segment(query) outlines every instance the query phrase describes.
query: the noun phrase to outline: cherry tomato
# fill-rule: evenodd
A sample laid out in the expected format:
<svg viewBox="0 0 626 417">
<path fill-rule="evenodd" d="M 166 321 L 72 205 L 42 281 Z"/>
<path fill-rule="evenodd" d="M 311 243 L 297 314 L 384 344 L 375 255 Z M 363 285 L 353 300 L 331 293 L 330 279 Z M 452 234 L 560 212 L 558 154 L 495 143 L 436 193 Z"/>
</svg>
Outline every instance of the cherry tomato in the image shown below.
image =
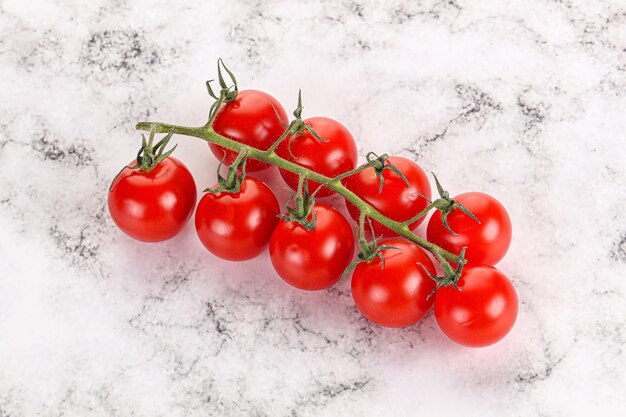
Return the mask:
<svg viewBox="0 0 626 417">
<path fill-rule="evenodd" d="M 343 180 L 346 187 L 390 219 L 398 221 L 405 221 L 411 218 L 427 207 L 429 203 L 427 199 L 431 199 L 431 190 L 427 175 L 414 161 L 400 156 L 391 156 L 387 161 L 404 174 L 410 185 L 409 187 L 402 178 L 390 169 L 385 169 L 381 172 L 384 179 L 382 191 L 380 193 L 380 181 L 373 167 L 351 176 Z M 376 221 L 372 221 L 374 232 L 377 236 L 381 235 L 387 237 L 393 236 L 397 234 Z M 355 206 L 346 201 L 346 205 L 352 218 L 358 222 L 360 212 Z M 409 226 L 412 231 L 423 221 L 423 217 Z"/>
<path fill-rule="evenodd" d="M 379 257 L 367 263 L 361 263 L 356 266 L 352 278 L 352 296 L 357 307 L 366 318 L 384 327 L 402 327 L 414 324 L 424 316 L 433 304 L 433 299 L 428 297 L 435 287 L 435 282 L 429 277 L 418 263 L 422 264 L 431 274 L 435 275 L 436 271 L 432 262 L 423 250 L 416 245 L 403 239 L 393 239 L 384 242 L 384 245 L 394 246 L 399 249 L 382 249 L 381 253 L 385 260 L 384 267 Z"/>
<path fill-rule="evenodd" d="M 459 253 L 463 247 L 467 247 L 465 258 L 474 263 L 482 263 L 490 265 L 494 265 L 504 257 L 510 245 L 512 235 L 511 222 L 507 211 L 499 201 L 489 195 L 478 192 L 468 192 L 457 196 L 452 199 L 465 207 L 470 211 L 480 220 L 480 224 L 458 209 L 454 209 L 447 217 L 448 224 L 457 235 L 452 234 L 442 224 L 441 212 L 435 212 L 429 221 L 427 231 L 428 240 L 445 249 L 454 253 Z"/>
<path fill-rule="evenodd" d="M 481 347 L 490 345 L 502 339 L 511 329 L 515 323 L 518 311 L 518 301 L 515 289 L 510 281 L 502 272 L 491 266 L 470 264 L 465 266 L 458 284 L 460 291 L 452 287 L 442 287 L 436 293 L 434 299 L 434 310 L 436 319 L 443 332 L 452 340 L 462 345 L 472 347 Z"/>
<path fill-rule="evenodd" d="M 278 101 L 268 94 L 255 90 L 245 90 L 239 92 L 235 100 L 224 105 L 219 111 L 213 124 L 214 131 L 226 137 L 262 150 L 267 150 L 279 137 L 286 130 L 275 113 L 279 114 L 283 122 L 288 123 L 287 113 Z M 208 143 L 215 156 L 220 160 L 224 159 L 225 165 L 231 165 L 239 154 L 234 151 L 228 150 L 216 144 Z M 269 168 L 269 164 L 252 159 L 248 159 L 246 167 L 247 171 L 257 171 Z"/>
<path fill-rule="evenodd" d="M 265 248 L 270 238 L 278 220 L 279 204 L 274 194 L 268 186 L 260 180 L 246 175 L 237 193 L 219 192 L 215 194 L 207 193 L 203 196 L 197 207 L 195 218 L 195 225 L 198 236 L 203 244 L 210 252 L 219 257 L 231 261 L 241 261 L 251 259 L 259 255 Z"/>
<path fill-rule="evenodd" d="M 173 157 L 168 157 L 148 172 L 143 172 L 139 169 L 124 169 L 114 182 L 108 195 L 108 206 L 111 217 L 119 228 L 130 237 L 145 242 L 160 242 L 171 238 L 180 232 L 186 224 L 191 216 L 196 202 L 196 187 L 193 177 L 185 165 Z M 129 166 L 135 165 L 135 160 Z"/>
<path fill-rule="evenodd" d="M 330 287 L 339 281 L 345 269 L 353 259 L 355 242 L 352 228 L 348 221 L 335 209 L 328 205 L 316 203 L 311 214 L 316 216 L 316 227 L 310 232 L 297 222 L 291 221 L 279 221 L 270 240 L 270 253 L 271 261 L 277 273 L 286 283 L 303 290 L 322 290 Z"/>
<path fill-rule="evenodd" d="M 355 168 L 358 160 L 356 143 L 349 131 L 340 123 L 332 119 L 324 117 L 315 117 L 304 120 L 305 124 L 313 128 L 319 137 L 328 142 L 321 142 L 306 130 L 287 139 L 278 146 L 276 153 L 281 157 L 326 176 L 333 177 L 351 170 Z M 280 173 L 285 181 L 293 190 L 297 189 L 299 176 L 281 168 Z M 320 197 L 329 196 L 335 192 L 323 187 L 316 195 Z M 311 194 L 321 185 L 309 179 L 308 186 Z M 289 153 L 289 146 L 292 152 Z"/>
</svg>

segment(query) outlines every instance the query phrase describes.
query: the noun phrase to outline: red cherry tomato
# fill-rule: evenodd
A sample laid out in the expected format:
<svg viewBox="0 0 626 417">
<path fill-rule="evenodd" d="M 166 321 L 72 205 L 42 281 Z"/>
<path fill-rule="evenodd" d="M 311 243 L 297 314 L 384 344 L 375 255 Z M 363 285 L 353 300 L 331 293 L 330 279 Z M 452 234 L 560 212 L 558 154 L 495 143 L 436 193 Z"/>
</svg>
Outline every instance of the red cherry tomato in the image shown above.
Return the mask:
<svg viewBox="0 0 626 417">
<path fill-rule="evenodd" d="M 360 263 L 354 270 L 351 286 L 352 290 L 352 296 L 357 307 L 366 318 L 384 327 L 402 327 L 412 325 L 421 319 L 432 306 L 433 300 L 427 298 L 435 287 L 435 283 L 417 263 L 423 264 L 431 274 L 435 275 L 436 271 L 432 262 L 423 250 L 416 245 L 403 239 L 384 241 L 384 245 L 394 246 L 399 249 L 382 249 L 381 253 L 385 259 L 384 269 L 381 261 L 378 257 L 367 263 Z"/>
<path fill-rule="evenodd" d="M 277 273 L 286 283 L 303 290 L 322 290 L 330 287 L 339 281 L 345 269 L 353 259 L 355 242 L 352 228 L 348 221 L 335 209 L 325 204 L 317 203 L 314 207 L 312 212 L 316 217 L 316 228 L 309 232 L 301 225 L 293 221 L 279 221 L 270 240 L 270 253 L 271 261 Z"/>
<path fill-rule="evenodd" d="M 214 131 L 225 137 L 266 151 L 279 137 L 286 130 L 275 113 L 278 113 L 284 122 L 288 123 L 287 113 L 278 101 L 268 94 L 255 90 L 245 90 L 239 92 L 235 100 L 224 105 L 219 111 L 213 124 Z M 212 143 L 208 143 L 215 156 L 220 160 L 224 159 L 225 165 L 231 165 L 239 154 Z M 248 158 L 246 167 L 247 171 L 257 171 L 269 168 L 269 164 Z"/>
<path fill-rule="evenodd" d="M 286 139 L 278 146 L 276 153 L 281 157 L 326 176 L 333 177 L 351 170 L 355 168 L 358 160 L 357 149 L 354 139 L 348 130 L 340 123 L 332 119 L 324 117 L 315 117 L 304 120 L 304 123 L 312 127 L 319 137 L 328 142 L 321 142 L 306 130 L 302 133 Z M 298 188 L 298 175 L 281 169 L 280 173 L 284 180 L 294 191 Z M 324 187 L 316 195 L 320 197 L 329 196 L 334 192 Z M 321 185 L 309 179 L 308 186 L 311 194 Z M 288 147 L 292 150 L 290 155 Z"/>
<path fill-rule="evenodd" d="M 441 212 L 435 212 L 429 221 L 427 231 L 428 240 L 445 249 L 454 253 L 459 253 L 463 247 L 467 247 L 465 258 L 474 263 L 482 263 L 490 265 L 494 265 L 504 257 L 511 243 L 512 232 L 510 219 L 505 207 L 494 198 L 486 194 L 477 192 L 468 192 L 457 196 L 452 199 L 465 207 L 470 211 L 480 220 L 480 224 L 458 209 L 454 209 L 447 217 L 448 224 L 457 235 L 452 234 L 442 225 Z"/>
<path fill-rule="evenodd" d="M 258 179 L 248 176 L 243 181 L 238 192 L 220 192 L 215 194 L 207 193 L 203 196 L 196 210 L 195 223 L 197 234 L 203 244 L 210 252 L 219 257 L 231 261 L 241 261 L 251 259 L 259 255 L 267 245 L 278 219 L 279 209 L 278 201 L 269 187 Z"/>
<path fill-rule="evenodd" d="M 119 228 L 126 234 L 135 239 L 146 242 L 160 242 L 171 238 L 180 232 L 186 224 L 191 216 L 196 200 L 196 186 L 193 178 L 186 166 L 173 157 L 168 157 L 148 172 L 143 172 L 139 169 L 125 169 L 115 180 L 108 195 L 108 206 L 111 217 Z M 132 161 L 129 165 L 135 165 L 136 161 Z"/>
<path fill-rule="evenodd" d="M 442 287 L 436 292 L 434 302 L 434 310 L 437 321 L 443 332 L 452 340 L 462 345 L 472 347 L 481 347 L 490 345 L 502 339 L 511 329 L 515 323 L 518 311 L 518 301 L 515 289 L 507 277 L 501 272 L 493 267 L 485 265 L 466 265 L 457 284 L 461 291 L 451 287 Z"/>
<path fill-rule="evenodd" d="M 429 203 L 427 199 L 431 199 L 431 190 L 427 175 L 414 161 L 400 156 L 391 156 L 387 161 L 404 174 L 410 184 L 410 186 L 398 175 L 389 169 L 385 169 L 381 172 L 384 179 L 382 192 L 379 192 L 380 181 L 373 167 L 351 176 L 343 180 L 345 186 L 390 219 L 398 221 L 405 221 L 411 218 L 427 207 Z M 382 235 L 387 237 L 396 235 L 396 233 L 376 221 L 371 221 L 376 235 Z M 352 218 L 358 222 L 360 212 L 355 206 L 346 201 L 346 205 Z M 412 231 L 423 221 L 423 217 L 409 226 Z"/>
</svg>

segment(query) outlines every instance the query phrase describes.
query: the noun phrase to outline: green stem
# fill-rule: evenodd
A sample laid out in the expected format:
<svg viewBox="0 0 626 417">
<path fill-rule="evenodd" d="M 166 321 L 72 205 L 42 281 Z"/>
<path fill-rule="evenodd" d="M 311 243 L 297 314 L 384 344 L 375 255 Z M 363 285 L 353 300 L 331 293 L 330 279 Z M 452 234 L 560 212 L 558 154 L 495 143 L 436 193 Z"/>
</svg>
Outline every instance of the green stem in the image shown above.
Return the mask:
<svg viewBox="0 0 626 417">
<path fill-rule="evenodd" d="M 334 176 L 334 180 L 338 180 L 340 181 L 346 178 L 361 172 L 368 168 L 373 166 L 372 162 L 368 162 L 364 164 L 363 164 L 356 168 L 350 171 L 348 171 L 335 177 Z"/>
<path fill-rule="evenodd" d="M 276 148 L 287 138 L 293 133 L 297 131 L 298 129 L 296 125 L 298 119 L 295 120 L 283 133 L 271 146 L 268 150 L 267 152 L 271 154 L 275 153 Z"/>
<path fill-rule="evenodd" d="M 359 209 L 361 213 L 395 232 L 399 235 L 431 252 L 435 255 L 449 261 L 458 262 L 459 256 L 444 249 L 414 234 L 404 222 L 395 221 L 382 214 L 343 185 L 340 180 L 346 175 L 333 178 L 328 177 L 280 157 L 272 149 L 264 151 L 233 140 L 216 133 L 209 124 L 198 127 L 190 127 L 159 123 L 141 122 L 136 125 L 137 130 L 150 131 L 154 126 L 157 133 L 167 133 L 172 132 L 177 134 L 196 137 L 234 151 L 238 153 L 246 149 L 248 158 L 250 158 L 271 164 L 321 184 L 340 195 Z"/>
<path fill-rule="evenodd" d="M 365 236 L 365 229 L 364 225 L 366 216 L 364 212 L 360 212 L 359 219 L 359 237 L 358 241 L 360 249 L 360 252 L 363 254 L 369 255 L 370 248 L 369 247 L 368 242 Z"/>
<path fill-rule="evenodd" d="M 303 190 L 306 179 L 306 175 L 300 175 L 299 178 L 298 183 L 295 200 L 296 212 L 297 216 L 302 219 L 306 219 L 307 216 L 306 211 L 309 207 L 305 207 L 305 201 L 304 203 L 305 194 Z"/>
<path fill-rule="evenodd" d="M 406 221 L 403 222 L 403 224 L 409 226 L 413 223 L 425 216 L 435 205 L 434 203 L 430 203 L 427 207 L 410 219 Z"/>
</svg>

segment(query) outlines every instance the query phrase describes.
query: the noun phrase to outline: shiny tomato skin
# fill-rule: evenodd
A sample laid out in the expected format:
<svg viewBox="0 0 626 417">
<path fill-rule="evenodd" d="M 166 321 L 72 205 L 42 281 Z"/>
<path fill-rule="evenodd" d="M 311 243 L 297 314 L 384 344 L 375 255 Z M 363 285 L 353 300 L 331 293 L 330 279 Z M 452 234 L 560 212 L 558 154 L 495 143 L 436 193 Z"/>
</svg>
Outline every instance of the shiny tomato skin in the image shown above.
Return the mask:
<svg viewBox="0 0 626 417">
<path fill-rule="evenodd" d="M 219 111 L 213 124 L 214 131 L 235 141 L 249 145 L 266 151 L 279 137 L 286 130 L 275 113 L 278 113 L 283 122 L 288 123 L 288 117 L 283 107 L 275 98 L 268 94 L 257 90 L 244 90 L 239 92 L 235 100 L 224 105 Z M 235 151 L 229 150 L 213 143 L 208 143 L 215 157 L 220 160 L 224 159 L 225 165 L 231 165 L 239 154 Z M 246 164 L 247 171 L 257 171 L 269 168 L 269 164 L 249 158 Z"/>
<path fill-rule="evenodd" d="M 306 131 L 301 134 L 297 134 L 283 141 L 276 151 L 278 155 L 290 161 L 313 170 L 318 173 L 329 177 L 333 177 L 351 170 L 356 167 L 358 160 L 357 148 L 355 140 L 347 128 L 340 123 L 332 119 L 324 117 L 315 117 L 304 120 L 304 123 L 312 127 L 319 137 L 328 142 L 320 142 L 310 133 Z M 280 173 L 289 187 L 296 191 L 298 184 L 298 175 L 285 170 L 280 169 Z M 329 196 L 335 192 L 323 187 L 316 195 L 320 197 Z M 314 192 L 321 185 L 309 179 L 308 184 L 310 193 Z M 288 146 L 290 146 L 291 154 L 289 152 Z"/>
<path fill-rule="evenodd" d="M 143 172 L 138 169 L 125 169 L 114 182 L 108 195 L 108 206 L 111 217 L 119 228 L 129 236 L 137 240 L 147 242 L 158 242 L 170 239 L 180 232 L 187 223 L 193 211 L 196 200 L 196 185 L 190 172 L 182 162 L 170 156 L 158 164 L 150 172 Z M 136 161 L 132 161 L 129 166 L 135 165 Z"/>
<path fill-rule="evenodd" d="M 316 217 L 316 226 L 314 230 L 308 231 L 298 223 L 291 221 L 279 221 L 270 240 L 270 256 L 273 267 L 279 276 L 288 284 L 298 289 L 311 291 L 322 290 L 330 287 L 339 281 L 345 269 L 350 263 L 353 257 L 355 244 L 353 231 L 349 222 L 335 208 L 318 202 L 312 210 Z"/>
<path fill-rule="evenodd" d="M 410 184 L 409 188 L 400 176 L 388 169 L 382 171 L 384 182 L 382 192 L 379 193 L 379 180 L 373 167 L 342 180 L 345 186 L 390 219 L 398 221 L 405 221 L 411 218 L 427 207 L 429 203 L 426 198 L 431 199 L 431 188 L 426 173 L 412 160 L 398 156 L 392 156 L 387 160 L 404 174 Z M 376 221 L 372 221 L 374 231 L 377 236 L 391 237 L 397 234 Z M 359 209 L 346 200 L 347 209 L 354 221 L 358 223 L 359 215 Z M 423 217 L 409 226 L 413 230 L 425 219 Z"/>
<path fill-rule="evenodd" d="M 274 193 L 265 183 L 258 179 L 247 175 L 242 183 L 239 191 L 235 193 L 221 192 L 215 194 L 207 193 L 203 196 L 197 207 L 195 218 L 195 226 L 199 238 L 207 250 L 216 256 L 229 261 L 242 261 L 251 259 L 261 254 L 266 246 L 278 221 L 279 205 Z"/>
<path fill-rule="evenodd" d="M 445 229 L 441 221 L 441 212 L 435 212 L 429 221 L 427 229 L 427 236 L 428 240 L 445 249 L 454 253 L 459 253 L 463 247 L 467 247 L 465 258 L 474 263 L 482 263 L 490 265 L 494 265 L 504 257 L 510 245 L 512 237 L 512 229 L 510 217 L 502 204 L 490 195 L 478 192 L 468 192 L 455 197 L 452 199 L 461 204 L 473 213 L 481 222 L 480 224 L 465 214 L 461 210 L 455 209 L 447 217 L 448 225 L 458 234 L 454 235 Z"/>
<path fill-rule="evenodd" d="M 464 267 L 461 277 L 457 283 L 461 291 L 451 287 L 442 287 L 436 293 L 434 299 L 434 310 L 436 319 L 440 327 L 446 336 L 459 344 L 470 347 L 484 347 L 495 343 L 507 335 L 512 328 L 516 320 L 518 312 L 518 300 L 515 288 L 507 277 L 494 267 L 486 265 L 473 265 L 469 264 Z"/>
<path fill-rule="evenodd" d="M 422 318 L 429 310 L 433 303 L 432 297 L 428 297 L 435 287 L 435 282 L 426 275 L 419 263 L 423 264 L 431 274 L 435 275 L 436 271 L 432 261 L 424 251 L 416 245 L 403 239 L 393 239 L 384 242 L 384 245 L 393 246 L 401 250 L 391 249 L 383 249 L 381 252 L 385 259 L 384 269 L 381 261 L 378 257 L 368 263 L 360 263 L 354 270 L 351 286 L 353 299 L 357 307 L 366 318 L 380 326 L 389 327 L 401 327 L 413 325 Z"/>
</svg>

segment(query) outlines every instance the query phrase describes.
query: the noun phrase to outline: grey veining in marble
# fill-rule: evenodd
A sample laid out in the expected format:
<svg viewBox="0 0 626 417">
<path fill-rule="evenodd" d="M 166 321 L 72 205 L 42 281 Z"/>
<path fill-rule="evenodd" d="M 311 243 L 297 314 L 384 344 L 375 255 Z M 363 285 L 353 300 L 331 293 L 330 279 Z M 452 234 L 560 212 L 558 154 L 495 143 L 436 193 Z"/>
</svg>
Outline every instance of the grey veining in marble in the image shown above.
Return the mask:
<svg viewBox="0 0 626 417">
<path fill-rule="evenodd" d="M 626 408 L 626 8 L 624 0 L 433 1 L 155 1 L 0 0 L 0 417 L 65 416 L 415 416 L 420 415 L 509 416 L 617 416 Z M 506 205 L 514 222 L 514 242 L 499 267 L 516 283 L 521 303 L 519 321 L 507 339 L 487 349 L 465 349 L 446 340 L 431 315 L 416 326 L 400 330 L 383 329 L 367 322 L 354 308 L 347 281 L 324 293 L 295 292 L 275 277 L 267 256 L 238 265 L 215 259 L 202 248 L 191 224 L 172 241 L 151 245 L 134 242 L 117 230 L 105 210 L 108 181 L 136 152 L 139 136 L 132 127 L 137 120 L 154 119 L 192 125 L 205 123 L 209 102 L 203 81 L 214 76 L 215 60 L 221 56 L 236 71 L 242 87 L 267 90 L 292 109 L 298 88 L 303 88 L 306 116 L 321 115 L 340 119 L 357 137 L 363 157 L 368 150 L 414 156 L 425 169 L 435 171 L 453 193 L 477 189 L 494 195 Z M 192 170 L 200 190 L 214 183 L 216 164 L 205 143 L 178 136 L 178 156 Z M 263 175 L 279 191 L 284 187 L 272 172 Z"/>
</svg>

